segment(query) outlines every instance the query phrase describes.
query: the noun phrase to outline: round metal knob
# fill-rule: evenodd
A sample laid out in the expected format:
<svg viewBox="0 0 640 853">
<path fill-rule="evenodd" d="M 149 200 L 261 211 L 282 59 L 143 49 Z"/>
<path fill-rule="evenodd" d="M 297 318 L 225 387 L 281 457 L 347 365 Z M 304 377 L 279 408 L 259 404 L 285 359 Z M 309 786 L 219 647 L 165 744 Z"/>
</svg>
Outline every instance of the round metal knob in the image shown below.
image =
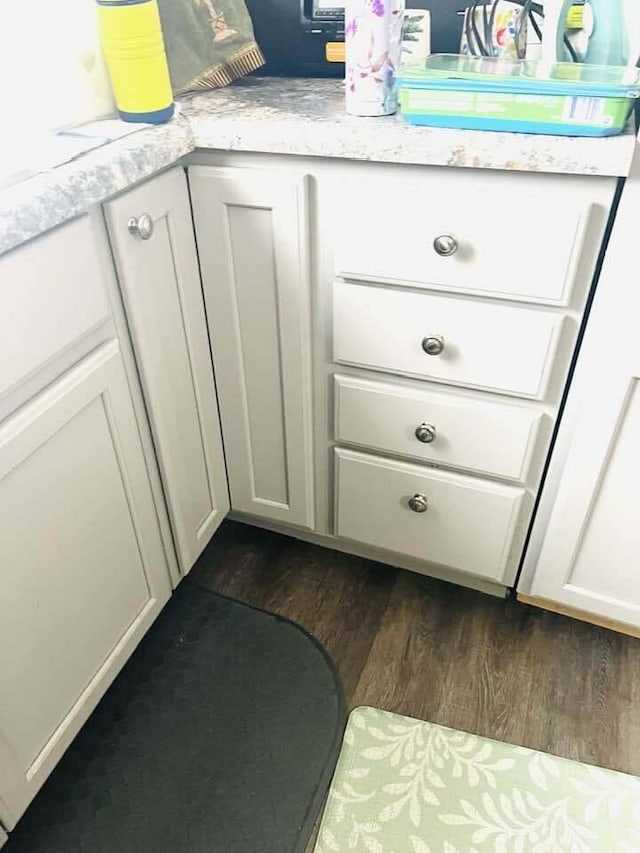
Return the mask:
<svg viewBox="0 0 640 853">
<path fill-rule="evenodd" d="M 154 228 L 154 223 L 152 217 L 148 214 L 145 213 L 138 218 L 133 217 L 129 219 L 127 225 L 129 233 L 143 240 L 149 240 L 153 234 Z"/>
<path fill-rule="evenodd" d="M 426 496 L 422 494 L 417 494 L 409 499 L 409 508 L 414 512 L 420 514 L 427 512 L 428 508 L 428 500 Z"/>
<path fill-rule="evenodd" d="M 423 423 L 417 427 L 415 431 L 415 436 L 421 443 L 428 444 L 432 443 L 436 437 L 436 430 L 435 426 L 425 423 Z"/>
<path fill-rule="evenodd" d="M 433 244 L 434 249 L 439 256 L 444 257 L 448 257 L 452 256 L 457 252 L 459 247 L 456 238 L 451 235 L 441 235 L 436 237 Z"/>
<path fill-rule="evenodd" d="M 438 356 L 443 353 L 445 346 L 445 342 L 443 337 L 438 335 L 432 335 L 424 338 L 422 342 L 422 348 L 427 355 L 434 356 Z"/>
</svg>

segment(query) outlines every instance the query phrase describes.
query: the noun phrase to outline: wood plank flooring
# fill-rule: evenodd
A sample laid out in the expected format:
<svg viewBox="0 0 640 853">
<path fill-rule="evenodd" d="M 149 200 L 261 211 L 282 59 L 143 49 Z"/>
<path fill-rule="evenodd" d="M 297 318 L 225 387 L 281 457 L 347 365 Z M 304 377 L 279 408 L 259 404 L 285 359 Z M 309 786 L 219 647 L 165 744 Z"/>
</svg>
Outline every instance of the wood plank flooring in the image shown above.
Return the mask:
<svg viewBox="0 0 640 853">
<path fill-rule="evenodd" d="M 467 731 L 613 769 L 640 774 L 640 641 L 511 601 L 503 601 L 445 583 L 317 547 L 245 525 L 226 522 L 194 568 L 193 578 L 207 588 L 287 617 L 301 624 L 325 646 L 339 670 L 350 706 L 366 704 Z"/>
</svg>

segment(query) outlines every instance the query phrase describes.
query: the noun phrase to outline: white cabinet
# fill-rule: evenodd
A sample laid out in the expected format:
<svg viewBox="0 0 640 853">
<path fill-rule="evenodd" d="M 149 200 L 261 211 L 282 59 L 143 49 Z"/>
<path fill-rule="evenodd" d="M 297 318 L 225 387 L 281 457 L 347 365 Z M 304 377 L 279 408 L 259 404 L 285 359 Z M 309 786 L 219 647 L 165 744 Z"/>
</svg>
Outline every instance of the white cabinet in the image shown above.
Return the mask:
<svg viewBox="0 0 640 853">
<path fill-rule="evenodd" d="M 413 568 L 436 563 L 504 586 L 514 580 L 617 183 L 609 178 L 521 175 L 304 159 L 219 153 L 199 154 L 188 174 L 217 388 L 232 511 L 279 530 L 311 529 L 329 546 L 351 549 L 356 541 L 375 558 L 408 558 Z M 499 513 L 483 553 L 457 555 L 447 542 L 461 530 L 466 509 L 484 530 L 483 499 Z M 401 505 L 408 476 L 418 478 L 439 500 L 420 527 Z M 524 252 L 515 248 L 522 225 L 539 233 L 545 252 Z M 363 501 L 373 487 L 374 512 L 355 517 L 349 500 Z M 508 213 L 525 197 L 531 201 L 518 228 Z M 380 204 L 403 214 L 390 219 L 379 235 Z M 370 453 L 356 464 L 344 445 Z M 435 429 L 435 439 L 416 435 L 423 423 Z M 398 456 L 424 465 L 423 470 L 397 461 Z M 406 536 L 391 535 L 394 526 L 406 528 Z"/>
<path fill-rule="evenodd" d="M 637 580 L 640 563 L 640 457 L 637 444 L 640 433 L 640 342 L 637 325 L 640 314 L 640 277 L 637 271 L 637 231 L 640 220 L 640 165 L 638 161 L 625 189 L 567 407 L 527 557 L 520 593 L 527 600 L 571 613 L 622 624 L 626 630 L 640 631 L 640 585 Z"/>
<path fill-rule="evenodd" d="M 10 823 L 17 820 L 170 595 L 168 573 L 143 454 L 118 344 L 113 341 L 106 343 L 0 426 L 0 540 L 2 544 L 0 587 L 0 795 Z"/>
<path fill-rule="evenodd" d="M 311 389 L 307 181 L 295 171 L 200 167 L 188 170 L 220 405 L 232 508 L 246 514 L 308 528 L 313 528 L 311 409 Z"/>
<path fill-rule="evenodd" d="M 110 235 L 157 454 L 181 569 L 188 572 L 229 510 L 229 499 L 213 372 L 186 177 L 183 169 L 176 168 L 109 202 L 105 207 Z"/>
<path fill-rule="evenodd" d="M 617 183 L 607 178 L 529 175 L 369 164 L 326 166 L 326 185 L 320 181 L 317 195 L 321 233 L 314 244 L 321 273 L 315 320 L 324 324 L 324 373 L 333 384 L 333 399 L 317 395 L 335 429 L 328 436 L 327 464 L 335 463 L 326 492 L 335 496 L 334 529 L 337 538 L 364 544 L 407 567 L 432 572 L 432 564 L 506 586 L 515 581 L 543 470 Z M 522 250 L 520 234 L 534 230 L 544 250 Z M 410 511 L 411 494 L 424 496 L 428 510 Z M 398 213 L 379 226 L 382 208 Z M 352 453 L 339 445 L 361 448 L 368 455 Z M 399 456 L 420 462 L 422 466 L 396 461 Z M 522 217 L 512 218 L 515 208 L 522 209 Z"/>
</svg>

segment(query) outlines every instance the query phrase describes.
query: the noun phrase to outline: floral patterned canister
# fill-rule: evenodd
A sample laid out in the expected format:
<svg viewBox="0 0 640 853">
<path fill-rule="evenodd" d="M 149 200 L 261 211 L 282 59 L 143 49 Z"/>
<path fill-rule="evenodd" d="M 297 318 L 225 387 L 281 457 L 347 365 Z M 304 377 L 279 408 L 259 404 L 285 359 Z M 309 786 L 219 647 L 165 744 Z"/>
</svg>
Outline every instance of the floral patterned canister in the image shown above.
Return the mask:
<svg viewBox="0 0 640 853">
<path fill-rule="evenodd" d="M 360 116 L 383 116 L 395 113 L 398 108 L 398 97 L 396 77 L 401 53 L 401 44 L 405 2 L 401 0 L 346 0 L 345 14 L 346 66 L 346 106 L 349 113 Z"/>
</svg>

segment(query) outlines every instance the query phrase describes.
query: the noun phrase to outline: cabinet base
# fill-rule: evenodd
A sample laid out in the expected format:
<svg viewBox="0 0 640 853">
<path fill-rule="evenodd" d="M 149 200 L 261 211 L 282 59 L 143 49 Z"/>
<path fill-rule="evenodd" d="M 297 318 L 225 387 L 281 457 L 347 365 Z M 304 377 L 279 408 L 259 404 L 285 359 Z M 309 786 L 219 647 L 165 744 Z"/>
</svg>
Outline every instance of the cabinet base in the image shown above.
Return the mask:
<svg viewBox="0 0 640 853">
<path fill-rule="evenodd" d="M 517 593 L 517 599 L 520 603 L 537 607 L 547 611 L 592 624 L 598 627 L 617 632 L 631 637 L 640 639 L 640 629 L 632 626 L 602 617 L 574 608 L 523 593 Z"/>
<path fill-rule="evenodd" d="M 504 585 L 495 583 L 442 566 L 407 557 L 333 536 L 320 534 L 262 519 L 242 513 L 232 511 L 228 517 L 232 520 L 247 524 L 285 535 L 316 545 L 413 572 L 468 588 L 501 598 L 505 598 L 508 590 Z"/>
</svg>

